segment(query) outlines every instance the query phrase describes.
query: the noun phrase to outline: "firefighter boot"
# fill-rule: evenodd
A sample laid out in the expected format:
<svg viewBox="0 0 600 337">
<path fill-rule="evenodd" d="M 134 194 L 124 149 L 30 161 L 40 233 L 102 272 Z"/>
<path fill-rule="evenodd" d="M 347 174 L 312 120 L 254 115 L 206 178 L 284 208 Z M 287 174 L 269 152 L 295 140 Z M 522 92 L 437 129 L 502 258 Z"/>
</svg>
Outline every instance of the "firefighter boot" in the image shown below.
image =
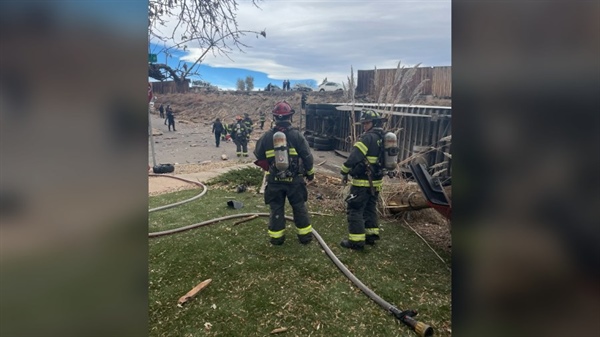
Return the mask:
<svg viewBox="0 0 600 337">
<path fill-rule="evenodd" d="M 273 245 L 283 245 L 283 244 L 285 240 L 285 235 L 278 238 L 270 238 L 270 243 Z"/>
<path fill-rule="evenodd" d="M 340 242 L 340 246 L 344 247 L 345 248 L 349 248 L 355 250 L 363 250 L 364 248 L 364 242 L 353 241 L 347 240 L 349 239 L 345 239 Z"/>
<path fill-rule="evenodd" d="M 312 240 L 312 233 L 307 233 L 309 234 L 298 235 L 298 239 L 300 243 L 304 245 L 309 244 Z"/>
<path fill-rule="evenodd" d="M 366 239 L 365 243 L 368 245 L 375 245 L 377 240 L 381 239 L 380 238 L 379 235 L 366 235 Z"/>
</svg>

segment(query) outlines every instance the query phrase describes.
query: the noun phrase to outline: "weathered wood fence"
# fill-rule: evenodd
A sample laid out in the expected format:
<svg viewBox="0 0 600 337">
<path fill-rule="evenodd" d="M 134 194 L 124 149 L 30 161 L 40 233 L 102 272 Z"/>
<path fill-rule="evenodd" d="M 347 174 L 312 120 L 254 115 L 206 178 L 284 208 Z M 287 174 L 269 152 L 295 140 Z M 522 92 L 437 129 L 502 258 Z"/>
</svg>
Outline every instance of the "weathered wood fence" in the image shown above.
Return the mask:
<svg viewBox="0 0 600 337">
<path fill-rule="evenodd" d="M 442 66 L 438 67 L 417 67 L 413 78 L 405 84 L 411 93 L 422 81 L 426 80 L 421 89 L 421 95 L 431 95 L 438 98 L 451 98 L 451 66 Z M 398 75 L 397 71 L 401 71 L 401 76 L 405 75 L 407 71 L 412 71 L 413 68 L 403 68 L 399 69 L 357 70 L 357 82 L 356 95 L 364 95 L 375 96 L 382 87 L 394 83 L 394 78 Z M 394 96 L 399 88 L 395 88 Z"/>
<path fill-rule="evenodd" d="M 183 82 L 168 81 L 158 82 L 152 82 L 153 94 L 166 94 L 181 93 L 185 93 L 190 91 L 190 81 L 186 80 Z"/>
</svg>

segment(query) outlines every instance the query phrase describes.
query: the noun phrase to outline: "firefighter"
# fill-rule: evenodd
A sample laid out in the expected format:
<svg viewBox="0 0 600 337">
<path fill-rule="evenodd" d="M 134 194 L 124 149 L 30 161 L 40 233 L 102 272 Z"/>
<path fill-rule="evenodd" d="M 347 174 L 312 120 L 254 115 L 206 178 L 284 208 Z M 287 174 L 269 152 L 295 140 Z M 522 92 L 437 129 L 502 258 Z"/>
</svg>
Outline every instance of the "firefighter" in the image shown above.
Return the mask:
<svg viewBox="0 0 600 337">
<path fill-rule="evenodd" d="M 363 127 L 363 133 L 360 138 L 354 145 L 347 159 L 343 164 L 341 169 L 342 181 L 345 185 L 348 181 L 348 174 L 352 177 L 349 194 L 345 199 L 347 206 L 347 216 L 349 236 L 340 243 L 341 247 L 359 250 L 364 249 L 365 244 L 374 245 L 376 240 L 380 239 L 379 234 L 378 219 L 376 206 L 383 179 L 383 165 L 380 157 L 383 153 L 382 149 L 383 133 L 382 124 L 385 119 L 378 112 L 371 110 L 363 110 L 361 116 L 360 121 Z"/>
<path fill-rule="evenodd" d="M 259 114 L 260 129 L 263 130 L 265 121 L 266 119 L 266 115 L 264 111 L 260 111 Z"/>
<path fill-rule="evenodd" d="M 250 135 L 253 131 L 253 122 L 248 113 L 244 113 L 244 117 L 243 121 L 246 127 L 246 129 L 248 132 L 247 136 L 248 142 L 250 139 Z"/>
<path fill-rule="evenodd" d="M 282 245 L 285 240 L 285 225 L 284 210 L 286 197 L 292 208 L 297 237 L 301 244 L 309 244 L 312 239 L 312 228 L 306 205 L 308 194 L 305 178 L 309 181 L 314 180 L 313 158 L 308 143 L 302 134 L 297 129 L 292 128 L 291 121 L 292 116 L 295 112 L 285 100 L 277 103 L 272 111 L 276 126 L 265 132 L 257 142 L 254 154 L 257 159 L 254 163 L 267 171 L 267 184 L 264 194 L 264 202 L 270 206 L 270 214 L 268 232 L 271 245 Z"/>
<path fill-rule="evenodd" d="M 236 121 L 233 125 L 232 129 L 230 129 L 230 134 L 233 140 L 236 145 L 236 151 L 237 157 L 248 157 L 248 151 L 247 147 L 248 143 L 248 137 L 249 133 L 241 116 L 236 116 Z"/>
<path fill-rule="evenodd" d="M 230 134 L 230 125 L 229 125 L 226 123 L 222 123 L 223 127 L 223 132 L 221 134 L 221 139 L 222 141 L 226 141 L 227 139 L 227 135 Z"/>
</svg>

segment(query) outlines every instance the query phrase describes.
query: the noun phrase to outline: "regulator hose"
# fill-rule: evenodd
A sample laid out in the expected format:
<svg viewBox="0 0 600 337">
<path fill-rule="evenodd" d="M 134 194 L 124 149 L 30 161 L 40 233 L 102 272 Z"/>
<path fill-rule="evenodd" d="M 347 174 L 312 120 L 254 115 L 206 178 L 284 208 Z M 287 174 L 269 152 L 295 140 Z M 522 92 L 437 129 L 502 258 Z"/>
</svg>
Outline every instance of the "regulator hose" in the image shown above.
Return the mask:
<svg viewBox="0 0 600 337">
<path fill-rule="evenodd" d="M 433 328 L 422 322 L 416 320 L 412 317 L 417 316 L 417 312 L 413 310 L 407 310 L 403 311 L 394 306 L 380 297 L 370 289 L 348 270 L 348 269 L 335 255 L 327 245 L 317 231 L 313 228 L 312 233 L 321 247 L 332 261 L 344 275 L 366 295 L 376 303 L 414 331 L 421 337 L 429 337 L 433 336 L 434 332 Z M 164 231 L 149 233 L 149 238 L 169 235 L 182 232 L 226 220 L 252 216 L 269 217 L 270 213 L 241 213 L 217 218 L 186 226 Z M 150 212 L 171 208 L 196 199 L 207 193 L 207 187 L 203 184 L 177 177 L 171 176 L 163 176 L 177 179 L 203 187 L 203 192 L 192 198 L 176 203 L 151 209 Z M 293 218 L 289 216 L 284 216 L 286 220 L 293 222 Z M 160 175 L 155 175 L 151 174 L 151 176 L 162 176 Z"/>
</svg>

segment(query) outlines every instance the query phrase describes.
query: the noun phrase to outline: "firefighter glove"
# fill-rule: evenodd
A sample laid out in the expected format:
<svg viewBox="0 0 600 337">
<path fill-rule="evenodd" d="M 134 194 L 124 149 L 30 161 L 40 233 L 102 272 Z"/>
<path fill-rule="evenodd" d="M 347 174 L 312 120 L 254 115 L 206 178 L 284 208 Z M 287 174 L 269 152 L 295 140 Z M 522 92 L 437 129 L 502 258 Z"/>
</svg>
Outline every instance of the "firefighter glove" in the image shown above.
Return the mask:
<svg viewBox="0 0 600 337">
<path fill-rule="evenodd" d="M 342 184 L 345 185 L 348 183 L 348 174 L 342 174 L 341 177 Z"/>
<path fill-rule="evenodd" d="M 314 174 L 315 173 L 306 175 L 306 178 L 309 182 L 314 180 Z"/>
</svg>

